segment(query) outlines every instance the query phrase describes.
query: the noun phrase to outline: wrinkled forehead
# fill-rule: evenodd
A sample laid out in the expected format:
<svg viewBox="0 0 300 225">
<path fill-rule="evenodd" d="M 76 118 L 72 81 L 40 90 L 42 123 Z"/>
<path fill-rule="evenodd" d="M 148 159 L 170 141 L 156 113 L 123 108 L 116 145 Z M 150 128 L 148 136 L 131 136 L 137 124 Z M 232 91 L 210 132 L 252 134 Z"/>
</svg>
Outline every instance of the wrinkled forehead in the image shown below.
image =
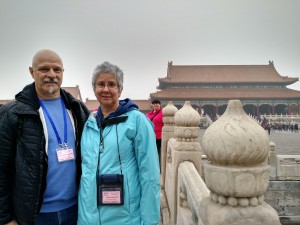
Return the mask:
<svg viewBox="0 0 300 225">
<path fill-rule="evenodd" d="M 62 67 L 63 67 L 63 64 L 61 58 L 60 59 L 59 55 L 52 51 L 46 50 L 45 50 L 37 53 L 33 58 L 32 63 L 32 67 L 35 67 L 39 65 L 40 64 L 51 63 L 56 64 Z"/>
</svg>

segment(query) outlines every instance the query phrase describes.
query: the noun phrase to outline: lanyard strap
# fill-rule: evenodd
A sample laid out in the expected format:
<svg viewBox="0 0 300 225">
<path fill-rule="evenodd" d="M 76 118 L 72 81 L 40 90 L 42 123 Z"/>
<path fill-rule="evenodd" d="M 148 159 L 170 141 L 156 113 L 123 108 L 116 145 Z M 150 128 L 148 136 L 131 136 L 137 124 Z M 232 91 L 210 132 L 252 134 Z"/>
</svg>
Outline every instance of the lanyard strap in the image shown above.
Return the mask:
<svg viewBox="0 0 300 225">
<path fill-rule="evenodd" d="M 64 123 L 64 143 L 62 142 L 55 125 L 50 115 L 45 106 L 40 99 L 39 102 L 42 108 L 50 122 L 52 127 L 54 131 L 59 145 L 64 148 L 66 149 L 67 147 L 67 128 L 66 113 L 65 106 L 63 101 L 62 98 L 60 98 L 62 107 Z"/>
<path fill-rule="evenodd" d="M 104 137 L 103 132 L 106 126 L 109 125 L 116 125 L 116 132 L 117 144 L 120 167 L 121 175 L 122 173 L 122 165 L 121 161 L 119 144 L 117 126 L 118 124 L 126 121 L 128 117 L 129 116 L 125 115 L 117 117 L 104 119 L 103 121 L 100 121 L 100 118 L 98 113 L 96 117 L 98 127 L 100 131 L 100 142 L 98 159 L 97 170 L 97 175 L 99 175 L 100 163 L 100 155 L 104 150 Z"/>
<path fill-rule="evenodd" d="M 100 163 L 100 154 L 103 152 L 104 148 L 104 143 L 103 130 L 100 126 L 100 142 L 99 151 L 97 167 L 97 175 L 99 175 Z M 118 139 L 117 124 L 116 125 L 116 134 L 117 140 L 118 156 L 120 167 L 120 171 L 122 175 L 122 166 L 120 154 L 119 143 Z"/>
</svg>

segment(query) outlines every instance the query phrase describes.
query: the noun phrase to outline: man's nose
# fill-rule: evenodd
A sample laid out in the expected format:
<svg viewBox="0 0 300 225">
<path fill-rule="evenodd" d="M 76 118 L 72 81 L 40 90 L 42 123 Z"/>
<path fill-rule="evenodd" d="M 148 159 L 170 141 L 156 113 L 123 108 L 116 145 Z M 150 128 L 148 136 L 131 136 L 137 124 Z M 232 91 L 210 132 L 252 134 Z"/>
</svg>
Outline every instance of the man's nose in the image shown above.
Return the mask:
<svg viewBox="0 0 300 225">
<path fill-rule="evenodd" d="M 48 75 L 49 77 L 54 78 L 57 76 L 54 70 L 51 68 L 50 70 L 49 68 Z"/>
</svg>

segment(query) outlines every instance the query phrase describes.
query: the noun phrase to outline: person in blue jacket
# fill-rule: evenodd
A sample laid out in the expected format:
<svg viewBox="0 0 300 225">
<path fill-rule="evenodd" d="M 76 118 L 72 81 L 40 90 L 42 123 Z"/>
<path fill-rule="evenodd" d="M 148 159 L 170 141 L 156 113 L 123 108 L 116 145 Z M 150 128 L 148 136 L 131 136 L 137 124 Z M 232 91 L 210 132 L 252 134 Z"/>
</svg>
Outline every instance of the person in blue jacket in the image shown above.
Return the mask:
<svg viewBox="0 0 300 225">
<path fill-rule="evenodd" d="M 108 62 L 104 62 L 96 67 L 93 73 L 92 84 L 95 95 L 100 104 L 97 112 L 92 113 L 86 122 L 84 128 L 81 141 L 82 173 L 79 190 L 78 209 L 78 225 L 151 225 L 158 224 L 160 220 L 160 184 L 158 155 L 156 148 L 156 142 L 153 125 L 149 119 L 142 113 L 138 110 L 138 106 L 130 99 L 118 100 L 123 90 L 123 72 L 119 67 Z"/>
</svg>

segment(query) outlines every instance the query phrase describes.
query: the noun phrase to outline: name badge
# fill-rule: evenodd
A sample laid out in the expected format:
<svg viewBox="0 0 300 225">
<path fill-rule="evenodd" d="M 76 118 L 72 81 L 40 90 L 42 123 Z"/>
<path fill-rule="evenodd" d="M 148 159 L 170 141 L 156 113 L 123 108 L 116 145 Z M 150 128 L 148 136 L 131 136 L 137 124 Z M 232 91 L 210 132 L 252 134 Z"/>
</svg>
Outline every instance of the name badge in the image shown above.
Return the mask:
<svg viewBox="0 0 300 225">
<path fill-rule="evenodd" d="M 102 204 L 121 204 L 121 189 L 119 188 L 103 188 L 102 191 Z"/>
<path fill-rule="evenodd" d="M 97 199 L 98 205 L 122 205 L 124 204 L 123 183 L 123 175 L 121 174 L 101 174 L 103 175 L 98 175 L 97 188 Z"/>
<path fill-rule="evenodd" d="M 66 148 L 68 149 L 60 148 L 56 150 L 57 154 L 58 163 L 59 162 L 63 162 L 73 160 L 75 159 L 74 154 L 74 152 L 72 148 Z"/>
</svg>

